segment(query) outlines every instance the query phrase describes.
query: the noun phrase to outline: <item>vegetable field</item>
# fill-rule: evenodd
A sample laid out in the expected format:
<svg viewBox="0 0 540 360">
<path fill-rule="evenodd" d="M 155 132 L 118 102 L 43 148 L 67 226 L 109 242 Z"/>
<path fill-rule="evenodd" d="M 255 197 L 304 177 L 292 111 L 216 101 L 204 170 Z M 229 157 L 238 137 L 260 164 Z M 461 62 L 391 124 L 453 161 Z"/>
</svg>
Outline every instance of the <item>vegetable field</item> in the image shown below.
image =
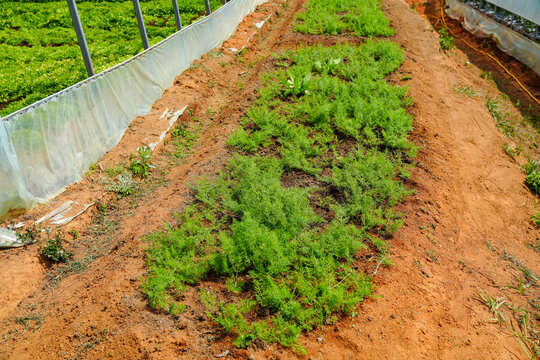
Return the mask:
<svg viewBox="0 0 540 360">
<path fill-rule="evenodd" d="M 156 76 L 128 96 L 130 82 L 121 77 L 99 100 L 120 92 L 125 98 L 109 103 L 100 117 L 95 109 L 70 100 L 65 121 L 47 121 L 35 131 L 14 131 L 12 144 L 40 145 L 33 133 L 79 139 L 96 138 L 82 126 L 77 113 L 91 114 L 85 124 L 114 125 L 115 108 L 134 108 L 145 100 L 148 109 L 127 117 L 119 140 L 83 169 L 84 176 L 44 203 L 23 212 L 8 212 L 9 219 L 0 225 L 25 246 L 0 250 L 0 358 L 66 359 L 420 359 L 537 359 L 540 353 L 540 254 L 538 193 L 540 189 L 539 134 L 528 128 L 514 98 L 498 89 L 497 75 L 477 66 L 477 57 L 460 51 L 461 37 L 447 43 L 456 29 L 439 35 L 417 9 L 402 0 L 265 0 L 232 0 L 210 21 L 202 21 L 185 33 L 190 45 L 176 46 L 180 36 L 156 49 L 161 61 L 149 61 L 145 69 L 173 67 L 165 91 L 160 84 L 151 100 L 146 100 Z M 3 101 L 5 114 L 33 99 L 42 84 L 58 90 L 86 76 L 67 10 L 60 1 L 38 3 L 22 1 L 2 7 L 2 47 L 12 52 L 11 70 L 1 70 L 18 86 L 26 82 L 19 95 Z M 131 2 L 80 1 L 78 5 L 98 72 L 143 50 Z M 176 31 L 169 0 L 141 2 L 151 44 Z M 187 4 L 179 0 L 184 25 L 204 15 L 204 2 Z M 176 76 L 177 54 L 209 43 L 182 64 L 184 71 Z M 56 174 L 50 156 L 30 162 Z M 41 73 L 32 81 L 30 69 L 37 57 L 41 53 Z M 73 164 L 93 146 L 78 146 Z M 219 33 L 220 47 L 204 36 Z M 95 79 L 101 81 L 139 63 Z M 16 50 L 27 55 L 27 63 L 13 55 Z M 68 147 L 60 142 L 62 160 Z M 221 30 L 204 32 L 198 26 Z M 28 123 L 41 125 L 28 115 Z"/>
<path fill-rule="evenodd" d="M 4 116 L 87 78 L 86 72 L 66 1 L 36 2 L 24 2 L 2 1 L 0 5 L 0 76 L 0 115 Z M 96 72 L 100 72 L 135 55 L 143 50 L 132 1 L 88 1 L 77 4 L 83 26 Z M 176 31 L 176 26 L 171 1 L 152 0 L 140 2 L 150 44 L 157 43 Z M 186 26 L 205 15 L 204 0 L 179 1 L 182 25 Z M 221 5 L 221 1 L 211 0 L 211 6 L 214 11 Z"/>
</svg>

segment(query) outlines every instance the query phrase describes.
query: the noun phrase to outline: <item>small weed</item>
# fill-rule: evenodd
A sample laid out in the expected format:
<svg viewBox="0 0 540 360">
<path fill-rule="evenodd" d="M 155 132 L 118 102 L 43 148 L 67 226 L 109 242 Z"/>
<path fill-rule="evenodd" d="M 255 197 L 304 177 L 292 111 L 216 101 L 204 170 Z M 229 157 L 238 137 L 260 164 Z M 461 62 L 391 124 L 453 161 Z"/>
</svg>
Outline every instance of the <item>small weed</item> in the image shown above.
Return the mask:
<svg viewBox="0 0 540 360">
<path fill-rule="evenodd" d="M 469 85 L 463 85 L 453 88 L 453 89 L 455 92 L 464 97 L 473 97 L 477 95 L 477 92 L 472 89 Z"/>
<path fill-rule="evenodd" d="M 536 240 L 535 242 L 526 244 L 527 246 L 528 247 L 535 251 L 535 252 L 540 253 L 540 240 Z M 539 217 L 537 212 L 537 216 L 536 220 L 540 220 L 540 215 Z M 538 227 L 540 227 L 540 222 L 537 222 L 536 225 Z"/>
<path fill-rule="evenodd" d="M 189 66 L 188 71 L 192 71 L 198 68 L 202 69 L 206 74 L 209 74 L 211 70 L 209 68 L 202 64 L 198 63 L 194 63 Z"/>
<path fill-rule="evenodd" d="M 105 169 L 105 171 L 109 178 L 113 178 L 118 175 L 122 174 L 125 170 L 125 168 L 123 164 L 116 164 Z"/>
<path fill-rule="evenodd" d="M 411 75 L 406 75 L 402 76 L 400 80 L 403 81 L 409 80 L 413 78 L 412 77 Z"/>
<path fill-rule="evenodd" d="M 494 78 L 493 79 L 493 74 L 490 72 L 482 72 L 480 75 L 482 79 L 489 80 L 493 80 Z"/>
<path fill-rule="evenodd" d="M 447 29 L 443 27 L 443 28 L 440 29 L 439 34 L 439 42 L 442 50 L 446 51 L 452 49 L 455 45 L 455 40 L 453 36 L 449 33 Z"/>
<path fill-rule="evenodd" d="M 85 176 L 89 176 L 93 175 L 98 168 L 99 168 L 97 163 L 91 163 L 89 167 L 85 174 Z"/>
<path fill-rule="evenodd" d="M 523 266 L 514 266 L 515 269 L 523 273 L 523 274 L 525 278 L 528 282 L 533 284 L 536 283 L 540 283 L 540 281 L 536 275 L 529 269 Z"/>
<path fill-rule="evenodd" d="M 63 262 L 67 262 L 71 258 L 73 254 L 69 252 L 64 248 L 63 243 L 66 241 L 62 232 L 58 231 L 54 237 L 47 240 L 46 243 L 41 246 L 39 250 L 39 254 L 50 261 L 54 263 Z"/>
<path fill-rule="evenodd" d="M 506 154 L 512 157 L 516 157 L 522 154 L 523 150 L 521 147 L 521 146 L 514 147 L 514 148 L 509 145 L 509 144 L 505 142 L 504 146 L 503 144 L 504 151 L 505 149 Z"/>
<path fill-rule="evenodd" d="M 488 110 L 492 116 L 496 121 L 500 121 L 503 117 L 501 112 L 499 100 L 495 98 L 488 98 L 485 104 Z"/>
<path fill-rule="evenodd" d="M 438 261 L 438 257 L 435 255 L 433 251 L 429 250 L 426 251 L 426 252 L 429 260 L 433 262 L 437 262 Z"/>
<path fill-rule="evenodd" d="M 199 122 L 199 126 L 188 130 L 185 124 L 179 124 L 171 133 L 174 140 L 174 156 L 178 159 L 182 159 L 191 151 L 193 147 L 197 142 L 200 136 L 202 129 Z M 197 123 L 200 121 L 193 117 L 192 122 Z"/>
<path fill-rule="evenodd" d="M 13 319 L 13 321 L 17 324 L 23 325 L 25 328 L 24 332 L 22 334 L 26 333 L 29 329 L 33 332 L 37 331 L 43 324 L 44 322 L 44 316 L 40 313 L 34 313 L 22 316 L 18 316 Z M 32 327 L 31 323 L 34 323 L 33 327 Z"/>
<path fill-rule="evenodd" d="M 213 50 L 215 51 L 211 51 L 206 55 L 210 58 L 219 58 L 224 57 L 224 53 L 223 52 L 218 50 Z"/>
<path fill-rule="evenodd" d="M 72 236 L 73 240 L 77 240 L 79 236 L 79 234 L 77 230 L 75 229 L 71 229 L 73 230 L 68 231 L 68 235 L 69 234 Z"/>
<path fill-rule="evenodd" d="M 16 236 L 18 241 L 25 245 L 27 245 L 35 243 L 40 237 L 40 229 L 35 226 L 37 225 L 33 224 L 32 226 L 25 228 L 21 230 L 16 231 Z"/>
<path fill-rule="evenodd" d="M 534 160 L 530 160 L 522 167 L 526 175 L 525 184 L 536 194 L 540 194 L 540 163 Z"/>
<path fill-rule="evenodd" d="M 116 192 L 120 197 L 128 196 L 133 194 L 137 187 L 136 183 L 133 181 L 132 174 L 125 170 L 123 173 L 116 176 L 116 180 L 108 186 L 107 190 Z M 143 169 L 140 166 L 139 169 Z M 138 171 L 140 170 L 135 170 Z"/>
<path fill-rule="evenodd" d="M 491 296 L 485 291 L 478 291 L 478 300 L 484 304 L 489 310 L 492 313 L 496 316 L 496 320 L 501 324 L 506 322 L 504 315 L 501 313 L 500 308 L 507 303 L 506 302 L 505 297 L 496 298 Z"/>
<path fill-rule="evenodd" d="M 46 277 L 48 281 L 46 288 L 53 288 L 57 287 L 64 278 L 69 275 L 75 273 L 79 273 L 85 271 L 92 262 L 98 257 L 95 253 L 91 253 L 83 259 L 71 260 L 66 263 L 55 268 L 54 271 L 48 272 L 46 273 Z"/>
<path fill-rule="evenodd" d="M 130 154 L 130 162 L 129 169 L 132 173 L 134 175 L 140 178 L 147 178 L 149 174 L 149 170 L 154 167 L 150 164 L 150 160 L 153 156 L 152 151 L 149 147 L 145 146 L 140 146 L 137 150 L 137 155 Z"/>
</svg>

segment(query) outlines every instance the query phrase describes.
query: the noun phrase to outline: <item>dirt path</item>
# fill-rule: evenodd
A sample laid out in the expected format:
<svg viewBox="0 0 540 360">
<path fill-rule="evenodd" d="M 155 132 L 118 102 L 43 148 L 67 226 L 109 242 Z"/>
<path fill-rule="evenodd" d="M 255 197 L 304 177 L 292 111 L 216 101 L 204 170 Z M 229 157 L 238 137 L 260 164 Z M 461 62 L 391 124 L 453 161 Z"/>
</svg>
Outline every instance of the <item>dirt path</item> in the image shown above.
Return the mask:
<svg viewBox="0 0 540 360">
<path fill-rule="evenodd" d="M 518 285 L 521 273 L 516 267 L 527 268 L 540 275 L 539 255 L 525 245 L 538 241 L 539 232 L 530 225 L 529 218 L 534 212 L 535 198 L 523 184 L 524 177 L 518 165 L 503 150 L 504 139 L 480 98 L 464 98 L 451 89 L 464 84 L 483 84 L 478 74 L 463 68 L 455 59 L 440 52 L 436 36 L 427 22 L 400 0 L 383 0 L 383 7 L 397 32 L 393 40 L 405 49 L 406 61 L 392 80 L 409 86 L 416 104 L 412 109 L 415 119 L 415 130 L 411 138 L 420 148 L 418 162 L 409 185 L 417 190 L 399 209 L 406 213 L 405 226 L 393 237 L 393 268 L 380 268 L 376 278 L 378 298 L 366 301 L 356 315 L 301 338 L 312 359 L 525 359 L 525 354 L 515 337 L 491 320 L 493 316 L 478 299 L 478 292 L 484 290 L 496 297 L 505 296 L 509 304 L 525 306 L 527 301 L 540 296 L 537 286 L 531 286 L 523 295 L 500 286 Z M 7 289 L 0 297 L 0 318 L 5 319 L 0 340 L 0 359 L 68 358 L 161 359 L 209 358 L 228 350 L 234 358 L 295 358 L 290 351 L 273 346 L 262 349 L 234 350 L 216 326 L 199 313 L 193 311 L 175 318 L 151 312 L 140 292 L 140 279 L 145 274 L 142 235 L 159 227 L 163 220 L 172 221 L 171 215 L 192 198 L 185 184 L 201 176 L 214 174 L 223 164 L 228 155 L 225 140 L 253 99 L 260 82 L 258 76 L 267 66 L 268 53 L 299 42 L 299 38 L 287 34 L 295 15 L 305 4 L 305 0 L 291 0 L 285 10 L 276 1 L 266 4 L 247 20 L 223 49 L 224 57 L 203 59 L 200 64 L 178 78 L 149 114 L 136 120 L 119 146 L 99 162 L 105 167 L 121 160 L 141 142 L 139 134 L 159 117 L 164 109 L 188 104 L 192 116 L 201 119 L 197 124 L 188 121 L 188 113 L 180 119 L 191 129 L 200 128 L 201 136 L 192 152 L 178 164 L 165 154 L 171 144 L 162 145 L 156 164 L 167 171 L 155 174 L 154 182 L 160 183 L 132 202 L 119 202 L 107 219 L 112 225 L 97 234 L 104 250 L 84 271 L 66 276 L 56 288 L 47 287 L 46 269 L 36 260 L 36 246 L 3 252 L 0 259 L 1 287 Z M 69 189 L 57 199 L 56 204 L 75 197 L 81 201 L 101 196 L 103 188 L 96 173 Z M 226 48 L 239 46 L 253 30 L 251 24 L 270 15 L 274 17 L 251 41 L 246 54 L 240 58 Z M 70 224 L 72 228 L 103 225 L 103 219 L 96 211 Z M 41 206 L 26 216 L 34 218 L 48 210 Z M 400 80 L 405 73 L 412 78 L 406 82 Z M 92 244 L 81 244 L 81 250 L 90 248 Z M 82 236 L 96 235 L 87 229 Z M 30 329 L 23 334 L 25 322 Z"/>
</svg>

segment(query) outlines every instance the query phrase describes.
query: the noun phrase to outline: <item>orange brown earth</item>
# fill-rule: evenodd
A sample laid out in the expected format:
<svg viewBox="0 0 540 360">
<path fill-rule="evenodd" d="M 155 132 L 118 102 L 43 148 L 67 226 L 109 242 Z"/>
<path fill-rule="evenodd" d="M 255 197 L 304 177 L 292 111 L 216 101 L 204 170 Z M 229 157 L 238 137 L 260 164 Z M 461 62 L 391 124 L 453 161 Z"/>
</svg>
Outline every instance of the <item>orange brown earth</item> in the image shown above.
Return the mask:
<svg viewBox="0 0 540 360">
<path fill-rule="evenodd" d="M 234 36 L 222 46 L 223 57 L 206 56 L 178 78 L 147 115 L 136 118 L 119 145 L 104 156 L 83 181 L 73 185 L 47 205 L 41 205 L 13 221 L 33 221 L 68 200 L 106 204 L 109 210 L 105 220 L 95 206 L 65 227 L 65 231 L 78 230 L 80 238 L 69 243 L 82 267 L 63 274 L 39 260 L 36 243 L 23 249 L 4 250 L 0 254 L 0 319 L 0 359 L 208 359 L 225 353 L 224 358 L 285 359 L 297 357 L 291 350 L 274 345 L 244 350 L 235 349 L 227 335 L 204 315 L 204 307 L 189 289 L 184 296 L 189 310 L 175 317 L 150 310 L 139 286 L 145 274 L 144 235 L 159 228 L 164 221 L 174 223 L 173 213 L 181 210 L 194 198 L 187 185 L 196 178 L 215 175 L 223 167 L 230 152 L 224 142 L 253 101 L 262 82 L 258 76 L 270 67 L 270 52 L 308 42 L 336 43 L 353 39 L 345 37 L 309 37 L 291 32 L 295 15 L 304 8 L 306 0 L 289 0 L 284 7 L 280 1 L 269 1 L 244 20 Z M 524 267 L 540 275 L 539 254 L 529 246 L 540 242 L 540 232 L 529 221 L 538 200 L 525 186 L 519 158 L 512 158 L 504 152 L 505 140 L 484 104 L 482 96 L 464 97 L 452 89 L 467 84 L 483 95 L 503 97 L 493 83 L 480 78 L 480 69 L 459 49 L 443 54 L 430 24 L 402 0 L 382 0 L 383 8 L 397 32 L 391 39 L 403 47 L 406 60 L 390 81 L 409 86 L 415 104 L 410 110 L 415 120 L 412 141 L 421 149 L 408 186 L 417 190 L 398 209 L 406 214 L 403 228 L 393 236 L 392 260 L 395 266 L 377 268 L 375 296 L 358 307 L 356 316 L 303 335 L 300 339 L 311 359 L 527 359 L 526 353 L 507 325 L 500 325 L 479 298 L 483 291 L 514 306 L 526 307 L 539 299 L 538 282 L 522 291 L 517 291 Z M 189 109 L 179 119 L 189 130 L 200 135 L 197 144 L 179 161 L 167 154 L 172 150 L 170 136 L 156 150 L 154 174 L 134 197 L 115 200 L 100 180 L 105 176 L 102 169 L 126 160 L 140 144 L 152 142 L 169 125 L 159 117 L 167 109 L 180 109 L 187 104 Z M 230 49 L 244 46 L 249 50 L 239 58 Z M 271 16 L 255 36 L 256 23 Z M 503 106 L 514 116 L 519 112 L 508 102 Z M 509 321 L 513 315 L 506 307 L 503 314 Z"/>
</svg>

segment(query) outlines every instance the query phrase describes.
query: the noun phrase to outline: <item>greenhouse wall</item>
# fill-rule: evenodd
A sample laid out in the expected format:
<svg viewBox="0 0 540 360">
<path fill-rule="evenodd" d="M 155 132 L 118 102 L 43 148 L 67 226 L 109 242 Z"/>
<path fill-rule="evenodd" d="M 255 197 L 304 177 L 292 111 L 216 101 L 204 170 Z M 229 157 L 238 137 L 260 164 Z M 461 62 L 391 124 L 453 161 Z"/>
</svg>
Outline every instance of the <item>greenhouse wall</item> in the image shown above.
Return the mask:
<svg viewBox="0 0 540 360">
<path fill-rule="evenodd" d="M 264 0 L 233 0 L 199 21 L 186 27 L 145 51 L 118 65 L 12 114 L 0 119 L 0 218 L 12 209 L 29 208 L 38 202 L 44 202 L 59 193 L 68 185 L 80 180 L 91 164 L 116 145 L 133 119 L 148 112 L 154 103 L 177 76 L 189 67 L 192 62 L 219 45 L 232 35 L 244 17 L 255 9 Z"/>
<path fill-rule="evenodd" d="M 466 30 L 479 37 L 489 37 L 493 39 L 501 50 L 509 54 L 528 66 L 540 76 L 540 45 L 536 42 L 529 39 L 521 35 L 515 31 L 497 22 L 474 9 L 470 6 L 458 0 L 446 0 L 446 13 L 453 19 L 458 19 L 463 18 L 463 26 Z"/>
</svg>

